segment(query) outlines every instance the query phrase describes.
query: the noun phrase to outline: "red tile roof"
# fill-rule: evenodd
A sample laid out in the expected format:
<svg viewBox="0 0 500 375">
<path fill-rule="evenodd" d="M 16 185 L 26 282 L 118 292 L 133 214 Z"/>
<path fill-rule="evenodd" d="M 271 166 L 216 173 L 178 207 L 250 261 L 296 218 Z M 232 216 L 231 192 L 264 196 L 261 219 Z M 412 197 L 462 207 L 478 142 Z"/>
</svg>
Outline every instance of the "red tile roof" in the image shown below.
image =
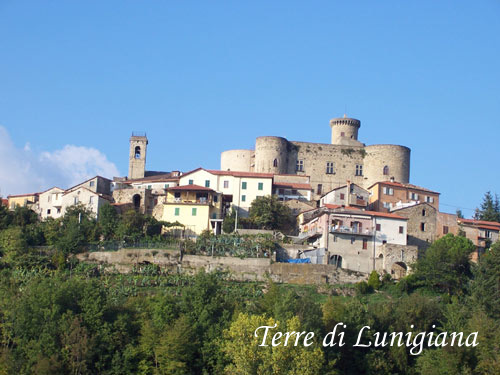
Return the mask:
<svg viewBox="0 0 500 375">
<path fill-rule="evenodd" d="M 460 218 L 456 220 L 460 223 L 474 225 L 482 228 L 500 230 L 500 223 L 496 222 L 478 220 L 470 219 L 464 219 Z"/>
<path fill-rule="evenodd" d="M 119 181 L 126 184 L 127 184 L 143 182 L 165 182 L 178 181 L 181 176 L 173 176 L 172 173 L 166 173 L 162 174 L 154 175 L 138 179 L 129 179 L 125 181 Z"/>
<path fill-rule="evenodd" d="M 208 172 L 217 175 L 225 175 L 237 177 L 256 177 L 271 178 L 275 175 L 271 173 L 244 172 L 240 171 L 231 171 L 211 170 L 205 170 Z"/>
<path fill-rule="evenodd" d="M 381 181 L 371 185 L 368 189 L 369 189 L 378 184 L 385 185 L 393 186 L 395 187 L 399 187 L 411 189 L 418 190 L 439 195 L 440 193 L 427 189 L 422 187 L 407 183 L 394 182 L 390 181 Z"/>
<path fill-rule="evenodd" d="M 1 205 L 6 206 L 8 206 L 8 199 L 1 199 Z"/>
<path fill-rule="evenodd" d="M 296 183 L 280 182 L 274 182 L 273 185 L 274 186 L 281 188 L 288 188 L 302 190 L 312 190 L 312 186 L 309 184 Z"/>
<path fill-rule="evenodd" d="M 26 194 L 10 195 L 8 195 L 8 198 L 12 198 L 28 196 L 36 196 L 40 194 L 38 193 L 28 193 Z"/>
<path fill-rule="evenodd" d="M 168 188 L 167 190 L 172 191 L 200 191 L 215 192 L 213 189 L 197 185 L 191 184 L 193 185 L 185 185 Z"/>
<path fill-rule="evenodd" d="M 323 206 L 332 209 L 343 209 L 343 211 L 347 211 L 347 213 L 354 211 L 353 213 L 358 214 L 365 214 L 371 216 L 382 217 L 394 219 L 408 220 L 409 219 L 394 214 L 375 211 L 368 211 L 357 208 L 358 207 L 346 206 L 345 207 L 338 205 L 326 204 Z"/>
</svg>

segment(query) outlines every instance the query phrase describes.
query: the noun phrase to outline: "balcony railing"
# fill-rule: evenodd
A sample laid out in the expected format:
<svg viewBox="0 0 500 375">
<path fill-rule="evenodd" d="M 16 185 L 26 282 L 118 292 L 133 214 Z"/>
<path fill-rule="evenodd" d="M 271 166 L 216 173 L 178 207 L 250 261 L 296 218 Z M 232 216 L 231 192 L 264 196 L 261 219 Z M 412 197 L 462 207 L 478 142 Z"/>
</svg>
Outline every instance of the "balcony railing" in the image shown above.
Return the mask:
<svg viewBox="0 0 500 375">
<path fill-rule="evenodd" d="M 333 233 L 341 233 L 359 235 L 369 236 L 373 236 L 374 233 L 373 228 L 359 228 L 355 227 L 335 226 L 331 226 L 330 228 L 330 232 Z"/>
</svg>

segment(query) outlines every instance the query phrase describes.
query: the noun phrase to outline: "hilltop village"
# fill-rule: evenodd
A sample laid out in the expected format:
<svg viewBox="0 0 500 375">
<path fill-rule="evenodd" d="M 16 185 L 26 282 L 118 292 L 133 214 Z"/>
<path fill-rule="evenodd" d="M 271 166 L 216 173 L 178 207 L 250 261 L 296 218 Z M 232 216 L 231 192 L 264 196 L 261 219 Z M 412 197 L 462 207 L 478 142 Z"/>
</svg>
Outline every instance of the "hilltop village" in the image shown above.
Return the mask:
<svg viewBox="0 0 500 375">
<path fill-rule="evenodd" d="M 120 214 L 132 209 L 162 221 L 181 224 L 167 229 L 172 235 L 193 240 L 208 230 L 217 235 L 222 234 L 223 220 L 233 211 L 239 219 L 246 217 L 255 198 L 273 195 L 290 207 L 296 218 L 297 227 L 291 238 L 297 246 L 290 246 L 276 261 L 333 265 L 338 268 L 367 274 L 375 270 L 380 273 L 387 273 L 397 279 L 406 275 L 410 266 L 433 241 L 449 233 L 464 235 L 474 243 L 477 249 L 473 256 L 474 261 L 499 237 L 500 223 L 465 219 L 439 211 L 440 193 L 414 184 L 410 184 L 410 148 L 398 145 L 366 145 L 358 140 L 360 120 L 344 117 L 330 120 L 331 144 L 325 144 L 290 141 L 284 138 L 267 136 L 257 138 L 254 150 L 235 149 L 222 152 L 220 170 L 200 168 L 185 172 L 177 171 L 163 172 L 146 170 L 148 140 L 146 134 L 133 133 L 130 139 L 128 176 L 108 178 L 96 176 L 69 188 L 54 187 L 42 192 L 9 196 L 1 202 L 13 211 L 18 206 L 30 207 L 43 219 L 62 217 L 69 207 L 79 204 L 84 206 L 97 217 L 102 205 L 112 205 Z"/>
</svg>

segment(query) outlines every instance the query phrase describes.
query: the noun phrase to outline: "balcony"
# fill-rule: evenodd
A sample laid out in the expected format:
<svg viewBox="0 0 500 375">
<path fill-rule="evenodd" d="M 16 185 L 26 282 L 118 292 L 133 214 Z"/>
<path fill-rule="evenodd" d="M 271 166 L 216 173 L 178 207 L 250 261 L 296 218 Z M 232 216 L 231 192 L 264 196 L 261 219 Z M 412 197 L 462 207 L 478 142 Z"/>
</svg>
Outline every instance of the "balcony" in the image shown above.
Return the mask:
<svg viewBox="0 0 500 375">
<path fill-rule="evenodd" d="M 212 205 L 214 204 L 213 199 L 209 198 L 210 199 L 204 198 L 193 199 L 173 198 L 169 198 L 163 203 L 168 204 L 187 204 L 208 205 Z"/>
<path fill-rule="evenodd" d="M 373 236 L 374 234 L 373 228 L 359 228 L 355 227 L 335 226 L 330 226 L 330 231 L 331 233 L 344 234 L 356 235 L 367 236 Z"/>
</svg>

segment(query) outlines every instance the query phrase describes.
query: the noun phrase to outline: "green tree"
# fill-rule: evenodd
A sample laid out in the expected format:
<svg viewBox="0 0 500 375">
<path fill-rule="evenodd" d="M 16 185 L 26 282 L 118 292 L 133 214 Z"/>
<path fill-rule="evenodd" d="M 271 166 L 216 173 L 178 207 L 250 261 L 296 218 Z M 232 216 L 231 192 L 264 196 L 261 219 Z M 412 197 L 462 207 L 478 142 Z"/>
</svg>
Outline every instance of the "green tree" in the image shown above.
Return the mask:
<svg viewBox="0 0 500 375">
<path fill-rule="evenodd" d="M 373 270 L 370 274 L 368 281 L 368 285 L 372 287 L 372 288 L 376 290 L 380 288 L 381 285 L 379 273 L 378 275 L 377 271 Z"/>
<path fill-rule="evenodd" d="M 490 249 L 480 259 L 478 265 L 474 270 L 474 281 L 472 285 L 472 295 L 474 302 L 478 304 L 489 316 L 496 319 L 500 319 L 500 241 L 493 244 Z"/>
<path fill-rule="evenodd" d="M 481 204 L 480 208 L 477 208 L 474 215 L 474 219 L 487 221 L 500 222 L 500 203 L 498 195 L 493 196 L 489 190 L 483 198 L 483 202 Z"/>
<path fill-rule="evenodd" d="M 252 202 L 250 209 L 249 215 L 258 228 L 272 230 L 283 230 L 287 231 L 293 229 L 295 225 L 295 219 L 290 208 L 284 204 L 274 195 L 258 197 Z"/>
<path fill-rule="evenodd" d="M 440 292 L 445 292 L 449 294 L 463 294 L 465 286 L 472 276 L 471 265 L 469 259 L 471 253 L 475 250 L 475 246 L 471 241 L 464 237 L 447 234 L 447 235 L 435 241 L 426 251 L 424 257 L 420 258 L 415 265 L 415 273 L 412 277 L 418 279 L 421 285 Z"/>
<path fill-rule="evenodd" d="M 98 222 L 99 231 L 103 240 L 108 241 L 114 238 L 118 227 L 119 221 L 119 216 L 114 207 L 110 204 L 106 204 L 99 209 Z"/>
<path fill-rule="evenodd" d="M 21 256 L 29 252 L 28 245 L 27 243 L 21 227 L 10 227 L 0 232 L 0 249 L 3 254 L 2 260 L 7 263 L 10 263 L 15 261 Z"/>
</svg>

